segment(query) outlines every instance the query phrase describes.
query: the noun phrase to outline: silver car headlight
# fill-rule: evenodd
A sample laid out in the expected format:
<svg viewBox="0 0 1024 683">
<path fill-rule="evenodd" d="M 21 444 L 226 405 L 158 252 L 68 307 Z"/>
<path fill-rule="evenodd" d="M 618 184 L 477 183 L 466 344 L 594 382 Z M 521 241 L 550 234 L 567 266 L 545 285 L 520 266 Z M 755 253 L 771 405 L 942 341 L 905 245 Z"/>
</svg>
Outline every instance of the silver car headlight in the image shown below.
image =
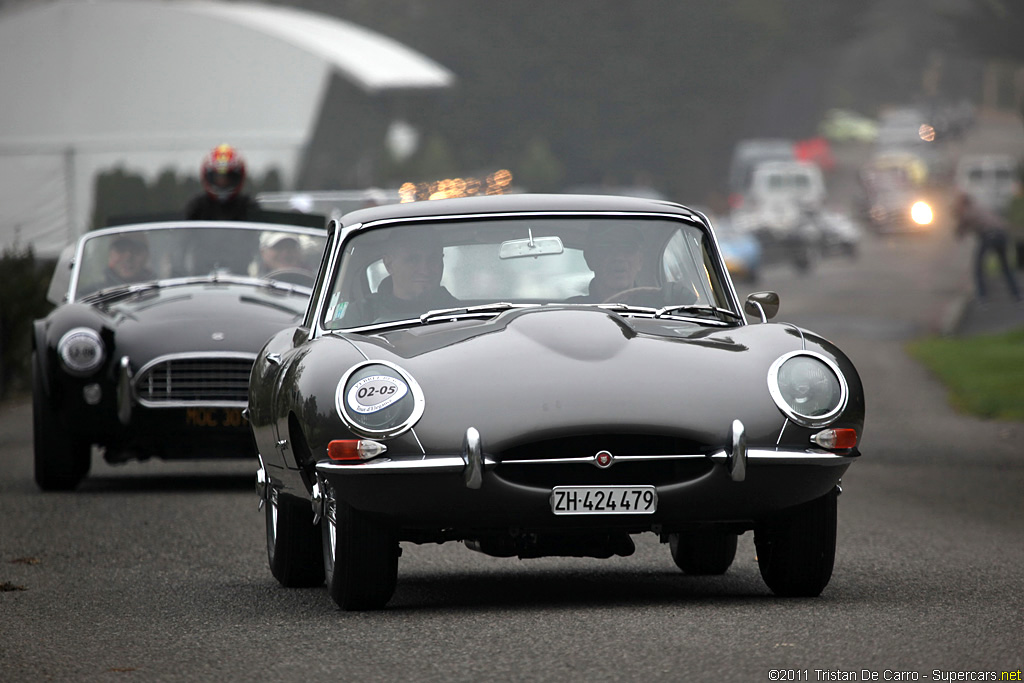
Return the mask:
<svg viewBox="0 0 1024 683">
<path fill-rule="evenodd" d="M 797 351 L 783 355 L 771 365 L 768 375 L 768 384 L 771 395 L 781 411 L 796 423 L 806 427 L 819 427 L 827 425 L 837 419 L 846 406 L 848 395 L 848 386 L 842 373 L 833 361 L 819 354 L 807 351 Z"/>
<path fill-rule="evenodd" d="M 98 333 L 91 328 L 79 327 L 69 331 L 62 336 L 57 345 L 57 353 L 63 369 L 71 375 L 82 377 L 91 375 L 101 367 L 106 357 L 104 345 Z"/>
<path fill-rule="evenodd" d="M 372 437 L 390 437 L 403 433 L 414 425 L 422 415 L 425 403 L 422 390 L 409 374 L 394 364 L 384 361 L 368 361 L 354 366 L 346 372 L 337 386 L 336 395 L 336 408 L 340 417 L 353 432 L 361 436 Z"/>
</svg>

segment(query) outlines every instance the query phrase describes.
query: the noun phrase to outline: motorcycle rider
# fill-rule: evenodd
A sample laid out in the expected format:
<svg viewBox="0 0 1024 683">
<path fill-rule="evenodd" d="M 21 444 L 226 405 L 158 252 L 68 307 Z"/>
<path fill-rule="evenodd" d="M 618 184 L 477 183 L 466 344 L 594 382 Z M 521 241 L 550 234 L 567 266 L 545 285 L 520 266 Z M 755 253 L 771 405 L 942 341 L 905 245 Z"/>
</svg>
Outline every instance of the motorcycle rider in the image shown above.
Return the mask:
<svg viewBox="0 0 1024 683">
<path fill-rule="evenodd" d="M 203 160 L 201 166 L 201 182 L 205 192 L 191 200 L 186 209 L 186 218 L 190 220 L 247 220 L 255 211 L 252 198 L 241 192 L 247 175 L 245 163 L 238 151 L 229 144 L 221 144 L 214 148 Z"/>
</svg>

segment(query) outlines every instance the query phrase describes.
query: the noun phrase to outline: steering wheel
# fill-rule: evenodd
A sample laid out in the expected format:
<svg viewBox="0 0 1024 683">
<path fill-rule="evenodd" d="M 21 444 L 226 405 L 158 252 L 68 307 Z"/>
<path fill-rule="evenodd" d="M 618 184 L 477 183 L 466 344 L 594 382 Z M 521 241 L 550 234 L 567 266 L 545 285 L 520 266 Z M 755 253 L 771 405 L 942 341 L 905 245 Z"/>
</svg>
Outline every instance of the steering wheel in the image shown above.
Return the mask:
<svg viewBox="0 0 1024 683">
<path fill-rule="evenodd" d="M 270 272 L 263 276 L 267 279 L 272 279 L 287 283 L 311 287 L 315 282 L 315 276 L 307 270 L 300 268 L 282 268 Z"/>
<path fill-rule="evenodd" d="M 662 306 L 663 293 L 661 287 L 651 286 L 639 286 L 620 291 L 606 298 L 602 303 L 621 303 L 630 305 L 647 306 L 656 308 Z M 651 304 L 652 300 L 656 303 Z"/>
</svg>

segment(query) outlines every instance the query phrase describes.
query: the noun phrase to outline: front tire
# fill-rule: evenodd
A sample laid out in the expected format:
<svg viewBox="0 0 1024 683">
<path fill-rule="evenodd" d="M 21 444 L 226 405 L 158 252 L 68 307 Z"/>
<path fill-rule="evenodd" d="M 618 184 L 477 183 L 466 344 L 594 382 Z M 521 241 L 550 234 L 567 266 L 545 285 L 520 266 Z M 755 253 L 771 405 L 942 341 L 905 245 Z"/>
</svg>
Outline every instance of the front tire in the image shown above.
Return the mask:
<svg viewBox="0 0 1024 683">
<path fill-rule="evenodd" d="M 51 405 L 45 389 L 37 351 L 33 352 L 32 365 L 33 399 L 33 439 L 35 480 L 40 489 L 46 491 L 69 491 L 75 489 L 87 475 L 91 465 L 91 444 L 81 439 L 72 437 L 59 425 L 57 416 Z"/>
<path fill-rule="evenodd" d="M 383 608 L 393 595 L 397 581 L 399 546 L 393 530 L 336 499 L 329 484 L 324 491 L 323 548 L 324 570 L 331 598 L 342 610 L 371 610 Z"/>
<path fill-rule="evenodd" d="M 705 530 L 681 534 L 670 534 L 669 541 L 672 558 L 678 567 L 687 575 L 722 575 L 728 570 L 735 558 L 738 535 L 733 533 L 726 533 Z"/>
<path fill-rule="evenodd" d="M 279 496 L 276 490 L 271 489 L 265 506 L 268 561 L 273 576 L 285 587 L 311 587 L 323 585 L 325 579 L 319 525 L 314 525 L 312 508 L 309 502 L 287 496 Z"/>
<path fill-rule="evenodd" d="M 829 582 L 833 569 L 836 545 L 837 509 L 837 492 L 835 488 L 825 496 L 796 507 L 781 517 L 764 522 L 756 528 L 754 537 L 759 569 L 764 581 L 775 595 L 789 597 L 817 597 Z"/>
</svg>

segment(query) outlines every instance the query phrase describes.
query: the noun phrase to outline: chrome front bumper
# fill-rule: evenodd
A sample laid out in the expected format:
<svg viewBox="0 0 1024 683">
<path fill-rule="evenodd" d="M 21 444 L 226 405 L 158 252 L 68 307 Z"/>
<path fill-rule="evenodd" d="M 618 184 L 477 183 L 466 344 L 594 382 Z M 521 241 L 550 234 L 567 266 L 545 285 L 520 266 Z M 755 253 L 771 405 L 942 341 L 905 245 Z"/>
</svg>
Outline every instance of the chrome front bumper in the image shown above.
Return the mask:
<svg viewBox="0 0 1024 683">
<path fill-rule="evenodd" d="M 462 474 L 467 488 L 474 489 L 480 488 L 484 471 L 490 471 L 502 464 L 536 466 L 575 464 L 587 464 L 601 468 L 611 468 L 618 462 L 707 460 L 725 465 L 732 481 L 745 481 L 749 466 L 782 465 L 841 466 L 853 462 L 858 456 L 839 454 L 817 448 L 798 450 L 747 449 L 743 424 L 735 419 L 731 427 L 728 447 L 712 453 L 637 455 L 615 456 L 604 451 L 588 456 L 564 458 L 506 460 L 499 462 L 484 453 L 480 433 L 472 427 L 467 430 L 461 454 L 445 455 L 428 455 L 396 458 L 382 457 L 356 463 L 340 463 L 321 461 L 316 466 L 317 472 L 323 475 L 358 476 L 365 475 L 425 473 L 448 474 Z"/>
</svg>

